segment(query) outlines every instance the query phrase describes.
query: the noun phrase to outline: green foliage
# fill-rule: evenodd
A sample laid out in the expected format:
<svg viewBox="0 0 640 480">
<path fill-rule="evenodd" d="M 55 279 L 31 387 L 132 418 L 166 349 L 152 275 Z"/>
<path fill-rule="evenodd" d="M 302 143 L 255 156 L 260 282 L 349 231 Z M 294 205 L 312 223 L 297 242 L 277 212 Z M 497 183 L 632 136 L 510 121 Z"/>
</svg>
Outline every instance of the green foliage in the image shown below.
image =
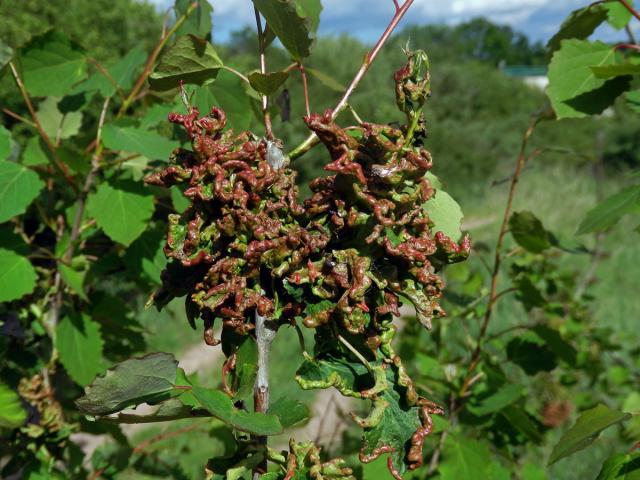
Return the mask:
<svg viewBox="0 0 640 480">
<path fill-rule="evenodd" d="M 0 222 L 5 222 L 15 216 L 24 213 L 33 200 L 37 197 L 44 185 L 37 175 L 32 171 L 15 163 L 6 161 L 0 161 Z"/>
<path fill-rule="evenodd" d="M 255 6 L 266 20 L 268 26 L 282 43 L 294 60 L 299 61 L 310 55 L 310 49 L 313 43 L 314 37 L 311 25 L 318 25 L 320 9 L 317 4 L 309 0 L 303 3 L 298 7 L 296 2 L 289 0 L 252 0 Z"/>
<path fill-rule="evenodd" d="M 27 415 L 22 406 L 18 395 L 4 383 L 0 383 L 0 428 L 15 428 L 21 426 L 26 419 Z"/>
<path fill-rule="evenodd" d="M 608 426 L 627 419 L 616 411 L 636 411 L 633 343 L 595 318 L 596 310 L 634 311 L 619 295 L 604 295 L 600 269 L 627 264 L 616 273 L 616 288 L 637 261 L 627 247 L 611 264 L 603 247 L 575 246 L 565 204 L 557 207 L 563 233 L 543 225 L 535 196 L 511 215 L 494 292 L 486 275 L 487 251 L 496 238 L 479 235 L 470 265 L 449 266 L 470 249 L 461 233 L 462 211 L 454 196 L 474 209 L 501 187 L 505 162 L 515 155 L 529 115 L 545 98 L 494 68 L 498 63 L 543 65 L 545 50 L 509 28 L 478 19 L 456 26 L 414 26 L 389 41 L 348 103 L 367 124 L 345 129 L 315 114 L 308 123 L 327 146 L 327 153 L 315 149 L 287 168 L 287 189 L 268 182 L 265 194 L 253 179 L 262 182 L 275 147 L 262 141 L 260 93 L 268 94 L 275 134 L 289 151 L 307 133 L 298 119 L 305 113 L 300 77 L 290 64 L 304 59 L 313 110 L 334 106 L 361 62 L 367 48 L 351 38 L 315 38 L 322 6 L 319 0 L 255 0 L 265 22 L 269 74 L 256 73 L 258 44 L 254 31 L 235 34 L 232 45 L 211 45 L 211 4 L 176 0 L 177 33 L 159 42 L 162 21 L 149 5 L 126 1 L 31 1 L 18 9 L 0 5 L 0 47 L 0 70 L 12 59 L 32 101 L 45 138 L 40 138 L 8 67 L 2 71 L 1 103 L 28 121 L 7 117 L 0 129 L 0 341 L 0 423 L 4 453 L 0 476 L 37 478 L 198 478 L 205 462 L 212 478 L 248 478 L 265 458 L 274 465 L 262 479 L 322 478 L 425 478 L 430 461 L 439 478 L 573 478 L 583 471 L 597 472 L 606 454 L 572 458 L 545 470 L 540 465 L 574 410 L 581 416 L 555 447 L 550 463 L 579 451 Z M 547 175 L 548 160 L 579 165 L 603 154 L 604 162 L 637 166 L 637 52 L 586 39 L 605 20 L 619 30 L 633 18 L 618 2 L 606 2 L 574 12 L 550 43 L 549 95 L 558 118 L 583 117 L 541 125 L 531 141 Z M 305 358 L 296 378 L 304 389 L 333 387 L 360 402 L 339 441 L 289 442 L 288 450 L 275 452 L 249 436 L 279 435 L 309 419 L 309 411 L 292 380 L 298 341 Z M 169 314 L 141 311 L 152 287 L 158 304 L 200 289 L 186 300 L 186 319 L 204 323 L 206 340 L 214 344 L 213 321 L 224 324 L 220 341 L 226 358 L 221 375 L 184 375 L 173 355 L 154 353 L 126 360 L 161 345 L 183 346 L 192 339 L 179 317 L 183 304 L 169 303 Z M 271 363 L 272 402 L 267 413 L 252 413 L 258 358 L 255 324 L 256 298 L 272 301 L 272 320 L 281 325 Z M 639 209 L 633 185 L 606 198 L 581 223 L 579 233 L 609 231 Z M 635 453 L 621 453 L 606 460 L 598 478 L 633 478 L 638 463 Z M 637 441 L 637 418 L 611 430 L 606 456 Z M 71 432 L 109 435 L 110 440 L 85 462 Z M 408 52 L 413 62 L 397 76 L 395 109 L 391 73 L 398 67 L 408 36 L 413 46 L 430 46 L 431 73 L 424 52 Z M 312 200 L 295 204 L 294 169 L 303 188 L 327 166 L 338 178 L 314 181 Z M 142 187 L 139 179 L 164 165 L 171 192 Z M 166 116 L 189 118 L 195 110 L 200 110 L 187 134 L 165 124 Z M 180 420 L 165 431 L 149 425 L 133 436 L 125 424 L 165 422 Z M 399 331 L 391 318 L 402 305 L 413 306 Z M 263 231 L 247 219 L 271 211 Z M 285 198 L 287 220 L 272 230 Z M 238 265 L 210 270 L 219 260 L 232 258 Z M 181 148 L 190 142 L 199 148 L 200 158 Z M 169 242 L 163 240 L 168 214 L 172 219 Z M 221 165 L 227 154 L 223 177 L 208 170 Z M 605 400 L 615 410 L 588 409 Z M 226 124 L 219 119 L 212 105 L 226 111 Z M 241 169 L 252 146 L 260 151 Z M 296 243 L 310 247 L 286 257 Z M 592 253 L 602 267 L 586 268 Z M 609 108 L 606 118 L 583 119 Z M 435 158 L 434 177 L 424 142 Z M 339 125 L 354 123 L 345 111 Z M 522 170 L 524 184 L 535 164 Z M 233 226 L 219 223 L 220 218 L 234 218 Z M 613 100 L 626 90 L 625 104 Z M 97 421 L 80 419 L 78 410 Z"/>
<path fill-rule="evenodd" d="M 112 185 L 108 183 L 103 183 L 94 194 L 89 197 L 87 205 L 88 213 L 95 218 L 97 223 L 111 239 L 128 246 L 143 233 L 154 209 L 153 197 L 136 185 L 128 182 Z"/>
<path fill-rule="evenodd" d="M 85 78 L 87 67 L 84 52 L 64 35 L 51 30 L 50 32 L 34 38 L 18 52 L 20 64 L 25 86 L 30 94 L 34 96 L 62 96 L 69 92 L 74 84 Z"/>
<path fill-rule="evenodd" d="M 617 224 L 622 217 L 628 214 L 640 212 L 640 185 L 636 185 L 627 188 L 607 198 L 591 210 L 587 212 L 585 217 L 578 228 L 578 234 L 582 234 L 603 231 Z"/>
<path fill-rule="evenodd" d="M 104 370 L 104 361 L 102 357 L 103 343 L 100 326 L 86 315 L 75 314 L 66 317 L 59 323 L 56 329 L 56 347 L 62 364 L 70 376 L 81 386 L 89 384 L 97 374 Z"/>
<path fill-rule="evenodd" d="M 614 425 L 630 418 L 630 414 L 614 411 L 601 403 L 592 409 L 585 411 L 577 420 L 574 426 L 565 432 L 558 442 L 551 454 L 549 460 L 549 465 L 554 463 L 563 458 L 573 454 L 585 448 L 595 441 L 602 431 Z"/>
<path fill-rule="evenodd" d="M 200 85 L 209 83 L 215 79 L 216 74 L 223 65 L 222 61 L 210 43 L 190 34 L 177 38 L 174 44 L 167 48 L 160 59 L 158 64 L 149 78 L 151 87 L 158 90 L 165 90 L 176 88 L 180 81 L 189 84 L 196 84 Z"/>
</svg>

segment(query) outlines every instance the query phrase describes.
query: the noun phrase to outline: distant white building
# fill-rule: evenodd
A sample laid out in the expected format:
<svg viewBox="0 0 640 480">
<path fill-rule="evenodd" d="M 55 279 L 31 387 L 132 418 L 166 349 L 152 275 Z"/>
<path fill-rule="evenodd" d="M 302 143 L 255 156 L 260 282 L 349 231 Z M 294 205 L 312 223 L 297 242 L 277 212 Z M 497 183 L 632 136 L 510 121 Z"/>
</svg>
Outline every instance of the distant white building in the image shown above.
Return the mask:
<svg viewBox="0 0 640 480">
<path fill-rule="evenodd" d="M 505 75 L 519 79 L 526 84 L 538 89 L 544 90 L 548 84 L 547 67 L 542 65 L 540 66 L 514 65 L 510 66 L 500 65 L 500 69 Z"/>
</svg>

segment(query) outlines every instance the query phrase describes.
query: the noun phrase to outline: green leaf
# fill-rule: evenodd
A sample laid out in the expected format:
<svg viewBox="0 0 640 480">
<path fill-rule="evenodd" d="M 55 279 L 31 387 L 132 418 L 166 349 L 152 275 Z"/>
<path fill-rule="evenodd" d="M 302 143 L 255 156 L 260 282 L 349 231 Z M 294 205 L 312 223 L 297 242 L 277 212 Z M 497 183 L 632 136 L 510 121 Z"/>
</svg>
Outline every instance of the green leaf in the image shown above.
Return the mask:
<svg viewBox="0 0 640 480">
<path fill-rule="evenodd" d="M 49 163 L 49 159 L 43 150 L 40 141 L 40 137 L 33 136 L 28 139 L 22 155 L 21 163 L 26 166 L 32 166 L 45 165 Z"/>
<path fill-rule="evenodd" d="M 620 64 L 604 66 L 594 66 L 590 68 L 598 78 L 611 78 L 619 76 L 634 75 L 640 75 L 640 64 L 634 64 L 629 63 L 625 64 Z"/>
<path fill-rule="evenodd" d="M 560 49 L 554 53 L 548 70 L 549 83 L 547 94 L 558 118 L 581 117 L 592 111 L 585 113 L 584 98 L 571 101 L 579 96 L 596 90 L 605 85 L 605 80 L 597 77 L 590 67 L 597 66 L 613 65 L 616 61 L 616 52 L 611 46 L 601 42 L 591 42 L 579 40 L 564 40 Z M 603 110 L 607 106 L 606 101 Z"/>
<path fill-rule="evenodd" d="M 265 95 L 270 95 L 276 91 L 288 78 L 289 74 L 283 71 L 275 72 L 263 74 L 259 72 L 254 72 L 249 75 L 248 78 L 251 85 L 256 91 Z"/>
<path fill-rule="evenodd" d="M 620 30 L 625 27 L 632 17 L 631 13 L 622 3 L 617 0 L 613 0 L 602 4 L 607 12 L 607 20 L 610 25 L 617 30 Z M 629 4 L 633 5 L 633 0 L 628 0 Z"/>
<path fill-rule="evenodd" d="M 521 246 L 527 250 L 534 253 L 540 253 L 551 246 L 549 232 L 543 226 L 541 221 L 532 213 L 528 211 L 522 212 L 514 212 L 509 219 L 509 225 L 510 231 L 515 241 Z"/>
<path fill-rule="evenodd" d="M 309 56 L 314 37 L 312 31 L 312 20 L 301 15 L 296 7 L 296 3 L 292 0 L 253 0 L 253 3 L 265 19 L 269 27 L 280 40 L 283 45 L 295 60 L 299 61 Z M 310 12 L 312 9 L 311 4 L 305 4 Z M 304 6 L 300 9 L 303 12 L 307 11 Z"/>
<path fill-rule="evenodd" d="M 607 230 L 614 225 L 624 216 L 630 213 L 637 212 L 640 206 L 640 185 L 634 185 L 623 190 L 609 197 L 604 200 L 594 208 L 587 212 L 578 229 L 577 235 Z"/>
<path fill-rule="evenodd" d="M 134 76 L 137 71 L 145 62 L 147 55 L 142 46 L 138 45 L 112 66 L 106 68 L 107 76 L 103 71 L 99 69 L 88 79 L 80 84 L 75 86 L 73 90 L 74 93 L 99 91 L 102 96 L 106 97 L 110 97 L 114 95 L 118 88 L 122 91 L 128 90 L 132 85 L 134 80 Z"/>
<path fill-rule="evenodd" d="M 601 469 L 596 480 L 640 480 L 640 452 L 633 453 L 623 453 L 615 455 L 606 460 Z"/>
<path fill-rule="evenodd" d="M 3 383 L 0 383 L 0 428 L 10 428 L 12 429 L 21 426 L 25 421 L 27 417 L 26 411 L 23 409 L 19 395 Z"/>
<path fill-rule="evenodd" d="M 0 38 L 0 71 L 12 60 L 13 56 L 13 49 L 2 40 Z"/>
<path fill-rule="evenodd" d="M 313 32 L 317 32 L 320 20 L 320 16 L 323 8 L 320 0 L 296 0 L 295 4 L 298 14 L 302 17 L 308 18 L 310 22 L 310 27 Z"/>
<path fill-rule="evenodd" d="M 185 21 L 177 31 L 175 35 L 180 36 L 190 34 L 200 38 L 210 40 L 213 26 L 212 23 L 212 18 L 213 9 L 207 0 L 197 0 L 197 8 L 189 15 Z M 176 0 L 174 8 L 177 18 L 184 16 L 193 0 Z"/>
<path fill-rule="evenodd" d="M 257 373 L 257 359 L 258 357 L 256 341 L 251 336 L 245 336 L 242 340 L 236 351 L 236 363 L 235 374 L 238 381 L 238 385 L 235 398 L 247 402 L 252 401 L 254 383 Z"/>
<path fill-rule="evenodd" d="M 467 406 L 470 412 L 477 416 L 482 416 L 497 412 L 521 398 L 524 393 L 524 388 L 522 385 L 513 383 L 505 385 L 477 404 Z"/>
<path fill-rule="evenodd" d="M 72 112 L 65 115 L 60 112 L 58 108 L 58 104 L 59 98 L 52 97 L 48 97 L 41 102 L 38 108 L 37 115 L 44 130 L 51 139 L 67 139 L 77 134 L 80 130 L 83 116 L 81 112 Z"/>
<path fill-rule="evenodd" d="M 218 390 L 207 389 L 199 387 L 193 387 L 192 393 L 201 406 L 207 410 L 214 416 L 218 418 L 234 428 L 256 435 L 276 435 L 282 433 L 283 429 L 278 419 L 275 415 L 260 413 L 253 413 L 240 410 L 234 407 L 232 400 L 224 393 Z"/>
<path fill-rule="evenodd" d="M 575 348 L 563 338 L 558 331 L 543 325 L 538 325 L 531 330 L 545 342 L 546 346 L 550 348 L 555 355 L 570 365 L 575 365 L 577 360 L 577 352 Z"/>
<path fill-rule="evenodd" d="M 152 353 L 142 357 L 130 359 L 118 364 L 103 375 L 96 378 L 90 385 L 86 387 L 84 395 L 75 402 L 81 412 L 91 415 L 107 415 L 141 403 L 155 403 L 178 395 L 185 391 L 176 389 L 178 374 L 178 363 L 171 354 L 163 353 Z"/>
<path fill-rule="evenodd" d="M 4 249 L 0 249 L 0 302 L 12 301 L 20 298 L 34 291 L 36 285 L 37 275 L 35 270 L 28 259 L 12 251 Z"/>
<path fill-rule="evenodd" d="M 584 39 L 590 36 L 599 25 L 607 19 L 607 10 L 599 5 L 590 5 L 590 6 L 572 11 L 568 17 L 563 22 L 558 32 L 548 41 L 547 47 L 551 54 L 560 48 L 562 40 L 567 39 Z"/>
<path fill-rule="evenodd" d="M 628 106 L 633 110 L 638 113 L 640 113 L 640 89 L 636 90 L 630 91 L 626 93 L 626 97 Z"/>
<path fill-rule="evenodd" d="M 83 268 L 69 266 L 62 264 L 59 265 L 59 270 L 64 283 L 68 286 L 84 300 L 88 302 L 89 300 L 84 291 L 84 281 L 87 271 L 88 265 L 85 258 L 82 255 L 74 259 L 75 261 L 80 260 L 84 262 Z"/>
<path fill-rule="evenodd" d="M 461 223 L 463 216 L 462 210 L 457 202 L 446 192 L 438 189 L 433 197 L 423 204 L 423 208 L 429 216 L 429 219 L 434 223 L 433 230 L 435 232 L 440 231 L 453 240 L 458 241 L 461 237 Z"/>
<path fill-rule="evenodd" d="M 401 395 L 402 389 L 393 388 L 397 383 L 396 373 L 393 368 L 382 368 L 381 364 L 372 362 L 371 366 L 375 373 L 375 379 L 361 362 L 351 362 L 346 359 L 326 356 L 320 359 L 306 359 L 296 373 L 296 380 L 303 389 L 325 388 L 334 387 L 346 396 L 359 397 L 361 391 L 373 388 L 381 390 L 377 395 L 368 418 L 361 420 L 364 425 L 361 454 L 365 456 L 377 457 L 381 452 L 389 452 L 389 465 L 401 474 L 408 470 L 404 459 L 414 433 L 422 426 L 419 407 L 407 405 L 406 399 Z"/>
<path fill-rule="evenodd" d="M 34 96 L 56 96 L 61 97 L 69 92 L 74 84 L 84 79 L 86 75 L 86 61 L 82 49 L 70 40 L 63 34 L 54 30 L 35 37 L 24 47 L 20 50 L 19 54 L 24 84 L 28 92 Z"/>
<path fill-rule="evenodd" d="M 234 75 L 223 70 L 218 76 L 216 82 L 211 85 L 204 86 L 196 88 L 193 98 L 193 102 L 202 113 L 209 112 L 212 106 L 218 106 L 224 110 L 227 116 L 227 125 L 237 132 L 247 130 L 250 126 L 252 117 L 252 113 L 250 100 L 245 90 L 241 80 Z"/>
<path fill-rule="evenodd" d="M 142 234 L 154 211 L 153 196 L 136 184 L 121 182 L 113 185 L 102 183 L 96 192 L 89 196 L 87 207 L 90 216 L 94 217 L 97 223 L 111 239 L 127 246 Z"/>
<path fill-rule="evenodd" d="M 601 432 L 609 427 L 626 420 L 630 418 L 631 414 L 614 411 L 601 403 L 595 407 L 584 412 L 570 429 L 564 433 L 554 448 L 548 461 L 548 465 L 552 465 L 561 459 L 571 455 L 585 448 L 593 443 L 597 438 Z"/>
<path fill-rule="evenodd" d="M 123 259 L 125 264 L 130 272 L 134 274 L 134 278 L 141 276 L 151 283 L 160 286 L 161 284 L 160 278 L 162 270 L 166 267 L 166 258 L 163 251 L 163 248 L 166 241 L 166 233 L 160 229 L 152 229 L 146 231 L 136 240 L 128 248 Z"/>
<path fill-rule="evenodd" d="M 72 379 L 82 386 L 89 384 L 105 367 L 102 354 L 103 346 L 100 325 L 88 316 L 83 314 L 74 313 L 64 318 L 57 327 L 55 341 L 60 360 L 65 369 Z"/>
<path fill-rule="evenodd" d="M 156 90 L 166 90 L 178 87 L 180 80 L 187 84 L 193 84 L 202 85 L 213 81 L 223 64 L 213 46 L 208 42 L 191 35 L 176 38 L 175 43 L 167 48 L 162 55 L 157 66 L 150 76 L 149 81 L 152 88 Z"/>
<path fill-rule="evenodd" d="M 36 173 L 16 163 L 5 161 L 0 161 L 0 222 L 4 222 L 17 215 L 24 213 L 33 200 L 38 196 L 44 185 Z"/>
<path fill-rule="evenodd" d="M 0 125 L 0 161 L 7 159 L 11 153 L 12 147 L 11 132 L 2 125 Z"/>
<path fill-rule="evenodd" d="M 444 459 L 439 468 L 440 480 L 480 479 L 482 478 L 486 479 L 493 478 L 490 476 L 491 460 L 492 456 L 486 443 L 476 440 L 458 435 L 449 435 L 446 441 L 443 455 Z"/>
<path fill-rule="evenodd" d="M 275 415 L 279 418 L 280 423 L 285 430 L 309 418 L 310 416 L 310 412 L 307 406 L 293 398 L 282 397 L 275 401 L 269 408 L 268 413 Z"/>
<path fill-rule="evenodd" d="M 321 82 L 325 86 L 334 91 L 339 92 L 345 92 L 345 87 L 331 76 L 326 74 L 323 72 L 309 67 L 305 67 L 305 71 L 310 74 Z"/>
<path fill-rule="evenodd" d="M 102 138 L 104 145 L 108 148 L 113 150 L 138 153 L 152 160 L 166 160 L 176 146 L 176 142 L 170 140 L 153 131 L 146 130 L 134 127 L 120 126 L 112 124 L 108 124 L 103 127 Z"/>
</svg>

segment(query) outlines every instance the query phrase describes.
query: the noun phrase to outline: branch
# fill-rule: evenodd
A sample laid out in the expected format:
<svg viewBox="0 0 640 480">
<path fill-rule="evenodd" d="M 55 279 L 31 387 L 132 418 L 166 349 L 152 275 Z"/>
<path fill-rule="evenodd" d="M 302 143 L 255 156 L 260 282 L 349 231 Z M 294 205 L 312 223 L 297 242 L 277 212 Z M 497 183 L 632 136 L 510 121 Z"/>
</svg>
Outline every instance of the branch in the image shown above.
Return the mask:
<svg viewBox="0 0 640 480">
<path fill-rule="evenodd" d="M 306 72 L 302 63 L 298 62 L 297 66 L 300 72 L 302 80 L 303 86 L 303 91 L 305 104 L 305 108 L 306 116 L 311 116 L 309 97 L 308 84 Z"/>
<path fill-rule="evenodd" d="M 260 14 L 256 6 L 254 8 L 258 37 L 260 65 L 260 70 L 263 75 L 267 74 L 265 48 L 266 50 L 264 34 L 261 23 Z M 261 97 L 266 139 L 272 140 L 274 138 L 273 134 L 270 114 L 268 108 L 268 96 L 263 93 Z"/>
<path fill-rule="evenodd" d="M 365 56 L 363 63 L 336 106 L 333 109 L 331 118 L 335 120 L 340 113 L 346 108 L 349 99 L 357 87 L 384 45 L 398 24 L 412 4 L 414 0 L 405 0 L 401 7 L 395 2 L 397 8 L 394 15 L 386 28 L 374 46 Z M 316 134 L 314 133 L 307 137 L 305 141 L 288 154 L 292 160 L 301 156 L 313 147 L 319 140 Z"/>
<path fill-rule="evenodd" d="M 117 117 L 122 116 L 126 111 L 139 93 L 152 70 L 156 60 L 162 50 L 166 45 L 169 40 L 198 6 L 198 2 L 193 2 L 186 11 L 185 14 L 180 17 L 169 31 L 163 34 L 159 42 L 149 56 L 146 63 L 143 71 L 137 80 L 132 90 L 122 104 L 118 112 Z"/>
<path fill-rule="evenodd" d="M 48 135 L 44 130 L 39 120 L 28 93 L 21 79 L 13 62 L 8 62 L 15 81 L 20 91 L 31 116 L 33 123 L 39 134 L 45 143 L 51 154 L 54 166 L 60 171 L 65 179 L 72 187 L 76 192 L 78 189 L 75 181 L 69 172 L 67 165 L 61 161 L 57 154 L 56 147 Z"/>
<path fill-rule="evenodd" d="M 255 329 L 257 349 L 258 350 L 257 371 L 254 387 L 254 412 L 266 413 L 269 407 L 269 402 L 270 394 L 268 373 L 270 348 L 271 344 L 275 338 L 278 327 L 277 323 L 268 319 L 260 314 L 256 310 L 255 317 Z M 274 142 L 267 140 L 267 161 L 274 170 L 279 170 L 285 167 L 286 159 L 280 149 Z M 258 480 L 262 474 L 267 472 L 267 460 L 266 459 L 256 466 L 253 471 L 253 479 Z M 267 436 L 254 436 L 255 439 L 259 445 L 267 446 Z M 262 295 L 266 290 L 262 287 Z"/>
<path fill-rule="evenodd" d="M 618 0 L 636 19 L 640 20 L 640 13 L 634 9 L 630 3 L 626 0 Z"/>
<path fill-rule="evenodd" d="M 487 305 L 481 326 L 476 347 L 472 354 L 470 363 L 466 375 L 459 393 L 459 397 L 465 397 L 470 386 L 473 375 L 479 363 L 482 349 L 482 345 L 487 332 L 495 304 L 499 297 L 497 291 L 498 281 L 502 259 L 502 248 L 505 236 L 508 230 L 508 225 L 517 186 L 523 169 L 529 157 L 526 154 L 528 142 L 543 114 L 538 114 L 533 116 L 527 129 L 524 133 L 514 173 L 512 179 L 506 205 L 494 255 L 494 265 L 492 270 L 490 291 Z"/>
</svg>

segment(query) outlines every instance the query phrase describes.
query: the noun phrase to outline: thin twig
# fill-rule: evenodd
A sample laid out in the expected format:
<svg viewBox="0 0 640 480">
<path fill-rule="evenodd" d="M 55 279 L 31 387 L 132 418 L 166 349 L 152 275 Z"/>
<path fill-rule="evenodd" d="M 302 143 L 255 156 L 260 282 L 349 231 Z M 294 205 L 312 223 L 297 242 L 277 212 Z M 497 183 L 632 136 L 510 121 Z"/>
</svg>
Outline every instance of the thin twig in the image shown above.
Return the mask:
<svg viewBox="0 0 640 480">
<path fill-rule="evenodd" d="M 339 341 L 349 349 L 367 369 L 370 373 L 374 372 L 370 364 L 358 350 L 340 334 L 337 334 Z"/>
<path fill-rule="evenodd" d="M 626 0 L 618 0 L 636 19 L 640 20 L 640 13 L 634 9 L 630 3 Z"/>
<path fill-rule="evenodd" d="M 186 433 L 198 430 L 206 431 L 201 424 L 195 424 L 167 432 L 163 432 L 144 441 L 134 448 L 132 452 L 135 454 L 141 452 L 151 445 L 158 442 Z"/>
<path fill-rule="evenodd" d="M 388 39 L 398 24 L 412 4 L 414 0 L 405 0 L 401 7 L 397 5 L 395 14 L 386 28 L 372 49 L 366 54 L 362 64 L 355 76 L 339 101 L 332 111 L 332 119 L 335 120 L 340 113 L 345 109 L 349 99 L 369 69 L 371 65 Z M 317 136 L 314 132 L 306 138 L 302 143 L 289 153 L 289 156 L 292 160 L 301 156 L 314 146 L 319 141 Z"/>
<path fill-rule="evenodd" d="M 35 127 L 49 150 L 50 151 L 54 166 L 60 171 L 65 179 L 72 187 L 75 191 L 79 190 L 65 163 L 61 161 L 57 154 L 56 147 L 48 135 L 44 130 L 39 120 L 28 93 L 16 68 L 12 61 L 8 63 L 15 81 L 20 91 L 31 116 Z"/>
<path fill-rule="evenodd" d="M 628 23 L 626 26 L 625 24 L 625 30 L 629 38 L 631 44 L 637 44 L 637 41 L 634 33 Z"/>
<path fill-rule="evenodd" d="M 198 6 L 198 2 L 193 2 L 187 9 L 184 15 L 177 19 L 175 23 L 170 30 L 165 33 L 161 38 L 159 42 L 149 56 L 146 63 L 143 71 L 137 80 L 134 86 L 129 94 L 122 104 L 118 112 L 117 117 L 121 117 L 125 113 L 140 91 L 143 87 L 152 70 L 157 58 L 169 40 Z"/>
<path fill-rule="evenodd" d="M 243 74 L 237 70 L 229 66 L 225 65 L 221 67 L 223 68 L 222 69 L 226 70 L 235 75 L 239 78 L 244 82 L 250 85 L 250 82 L 248 78 Z"/>
<path fill-rule="evenodd" d="M 36 127 L 35 123 L 20 115 L 6 108 L 2 108 L 2 111 L 7 115 L 21 122 L 34 128 L 36 128 Z"/>
<path fill-rule="evenodd" d="M 256 6 L 254 8 L 258 37 L 260 66 L 260 70 L 263 75 L 266 75 L 267 71 L 266 64 L 266 58 L 265 49 L 266 51 L 265 41 L 260 14 Z M 273 136 L 271 119 L 268 104 L 268 95 L 262 94 L 261 99 L 265 130 L 266 139 L 273 140 L 274 136 Z"/>
<path fill-rule="evenodd" d="M 302 63 L 298 61 L 298 68 L 300 72 L 302 80 L 303 86 L 303 92 L 305 104 L 306 115 L 308 118 L 311 114 L 309 98 L 308 84 L 306 72 Z"/>
<path fill-rule="evenodd" d="M 532 117 L 531 121 L 523 137 L 514 173 L 513 175 L 501 226 L 495 250 L 493 270 L 492 270 L 490 291 L 487 305 L 480 329 L 475 350 L 473 351 L 467 373 L 459 393 L 459 397 L 464 397 L 469 389 L 471 380 L 478 365 L 480 360 L 483 342 L 490 322 L 494 307 L 498 298 L 497 291 L 499 274 L 502 261 L 502 248 L 505 236 L 508 230 L 508 226 L 517 185 L 519 181 L 522 170 L 528 159 L 526 151 L 529 139 L 543 115 L 539 114 Z"/>
<path fill-rule="evenodd" d="M 118 83 L 104 66 L 97 60 L 88 56 L 87 60 L 94 65 L 101 74 L 111 83 L 114 88 L 118 93 L 124 101 L 124 93 L 122 89 Z"/>
</svg>

